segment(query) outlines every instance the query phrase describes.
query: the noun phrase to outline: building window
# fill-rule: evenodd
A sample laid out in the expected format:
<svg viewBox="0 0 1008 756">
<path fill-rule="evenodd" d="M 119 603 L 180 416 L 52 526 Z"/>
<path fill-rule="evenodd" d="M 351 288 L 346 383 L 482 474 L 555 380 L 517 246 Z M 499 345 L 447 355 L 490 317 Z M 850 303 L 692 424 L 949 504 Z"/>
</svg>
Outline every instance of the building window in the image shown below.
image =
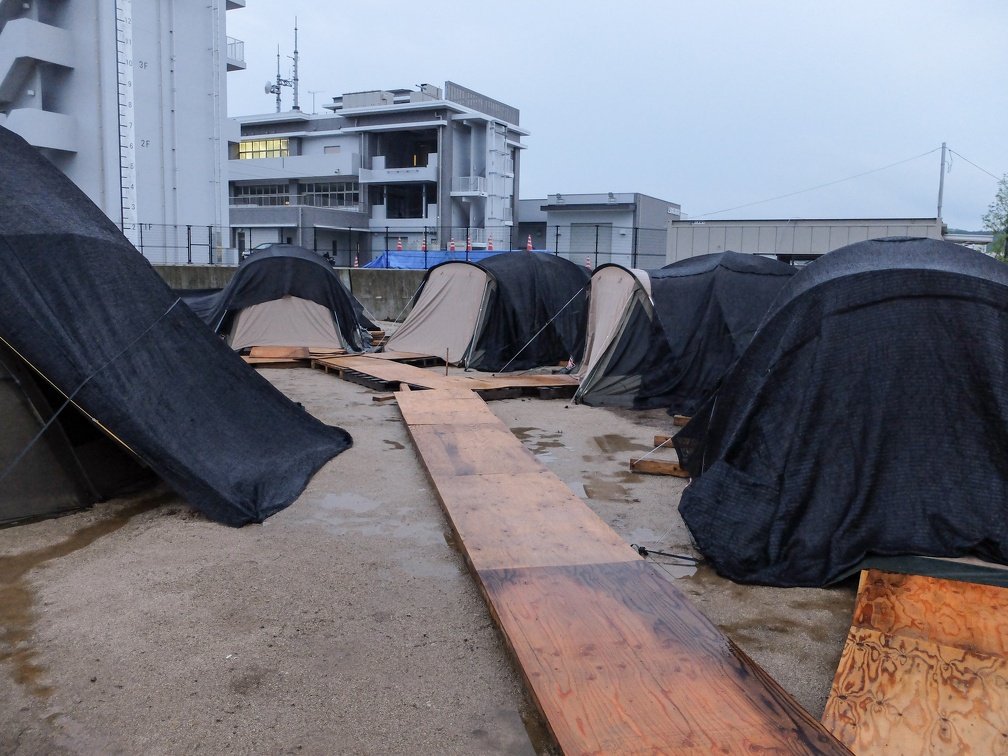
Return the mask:
<svg viewBox="0 0 1008 756">
<path fill-rule="evenodd" d="M 329 182 L 325 183 L 307 183 L 299 185 L 300 198 L 301 204 L 308 206 L 323 207 L 333 207 L 356 208 L 360 202 L 359 186 L 353 182 Z"/>
<path fill-rule="evenodd" d="M 242 140 L 239 146 L 239 159 L 253 159 L 289 156 L 289 138 L 271 138 L 265 139 Z"/>
<path fill-rule="evenodd" d="M 341 145 L 326 145 L 323 149 L 324 154 L 332 154 L 341 152 Z"/>
<path fill-rule="evenodd" d="M 232 185 L 231 205 L 282 206 L 291 204 L 287 185 L 283 184 L 271 185 Z"/>
</svg>

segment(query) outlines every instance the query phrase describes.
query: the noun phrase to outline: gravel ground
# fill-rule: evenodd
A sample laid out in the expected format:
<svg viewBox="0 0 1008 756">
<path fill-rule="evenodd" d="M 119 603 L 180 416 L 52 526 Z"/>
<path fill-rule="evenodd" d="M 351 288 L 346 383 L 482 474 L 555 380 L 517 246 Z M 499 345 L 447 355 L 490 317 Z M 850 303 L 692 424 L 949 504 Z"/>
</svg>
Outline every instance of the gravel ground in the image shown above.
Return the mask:
<svg viewBox="0 0 1008 756">
<path fill-rule="evenodd" d="M 321 468 L 297 502 L 262 525 L 234 529 L 212 523 L 163 488 L 61 518 L 0 530 L 0 676 L 0 754 L 186 754 L 193 753 L 528 754 L 549 752 L 539 721 L 464 564 L 394 402 L 374 402 L 374 392 L 311 369 L 269 369 L 262 374 L 316 417 L 351 431 L 355 446 Z M 628 458 L 650 450 L 653 435 L 671 432 L 670 418 L 662 412 L 635 413 L 576 406 L 565 400 L 513 399 L 489 403 L 513 432 L 628 542 L 680 553 L 695 553 L 676 509 L 684 480 L 628 472 Z M 724 581 L 707 568 L 684 569 L 660 558 L 661 570 L 817 718 L 821 714 L 852 616 L 855 583 L 828 590 L 755 588 Z"/>
</svg>

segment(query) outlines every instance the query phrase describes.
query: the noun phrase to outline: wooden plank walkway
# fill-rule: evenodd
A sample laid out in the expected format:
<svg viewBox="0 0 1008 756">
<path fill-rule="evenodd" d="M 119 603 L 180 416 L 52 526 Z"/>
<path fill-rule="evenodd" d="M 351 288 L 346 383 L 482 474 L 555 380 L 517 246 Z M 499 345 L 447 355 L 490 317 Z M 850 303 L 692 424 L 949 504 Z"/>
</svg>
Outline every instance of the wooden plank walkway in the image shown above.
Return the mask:
<svg viewBox="0 0 1008 756">
<path fill-rule="evenodd" d="M 924 753 L 932 754 L 997 753 L 1008 752 L 1008 589 L 935 578 L 867 570 L 862 572 L 853 621 L 823 717 L 824 724 L 856 754 Z"/>
<path fill-rule="evenodd" d="M 472 391 L 456 389 L 396 393 L 400 409 L 474 577 L 556 743 L 566 754 L 743 753 L 849 753 L 837 740 L 697 610 L 674 587 L 590 509 L 558 477 L 544 467 Z"/>
<path fill-rule="evenodd" d="M 460 388 L 479 392 L 485 398 L 509 398 L 530 393 L 539 394 L 545 398 L 558 398 L 562 396 L 572 396 L 578 384 L 574 376 L 564 374 L 548 375 L 480 375 L 476 377 L 465 375 L 446 375 L 441 372 L 403 363 L 378 355 L 348 355 L 312 360 L 312 365 L 323 370 L 336 372 L 339 376 L 348 380 L 354 380 L 377 390 L 393 390 L 404 384 L 416 389 L 445 389 Z"/>
</svg>

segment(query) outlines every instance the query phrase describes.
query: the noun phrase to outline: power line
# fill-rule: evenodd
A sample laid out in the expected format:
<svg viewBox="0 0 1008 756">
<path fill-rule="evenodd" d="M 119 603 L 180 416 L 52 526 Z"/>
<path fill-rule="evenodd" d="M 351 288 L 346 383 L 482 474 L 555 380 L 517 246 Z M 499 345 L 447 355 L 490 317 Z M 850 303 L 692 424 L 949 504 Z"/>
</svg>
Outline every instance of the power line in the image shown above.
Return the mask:
<svg viewBox="0 0 1008 756">
<path fill-rule="evenodd" d="M 690 219 L 706 217 L 749 207 L 785 198 L 831 186 L 878 172 L 925 157 L 939 151 L 939 147 L 916 156 L 874 169 L 816 186 L 761 200 L 740 205 L 716 211 L 690 216 Z"/>
<path fill-rule="evenodd" d="M 999 177 L 981 167 L 977 165 L 961 154 L 955 151 L 950 148 L 949 152 L 959 157 L 968 163 L 982 172 L 990 176 L 996 180 L 1000 181 L 1002 177 Z"/>
</svg>

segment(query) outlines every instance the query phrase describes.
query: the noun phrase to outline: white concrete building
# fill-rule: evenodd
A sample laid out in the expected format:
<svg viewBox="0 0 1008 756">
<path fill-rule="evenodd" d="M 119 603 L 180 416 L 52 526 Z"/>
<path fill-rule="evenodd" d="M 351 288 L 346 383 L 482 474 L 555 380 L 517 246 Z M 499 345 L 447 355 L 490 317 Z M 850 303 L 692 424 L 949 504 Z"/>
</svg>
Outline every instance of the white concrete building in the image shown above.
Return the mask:
<svg viewBox="0 0 1008 756">
<path fill-rule="evenodd" d="M 518 109 L 448 81 L 443 88 L 425 84 L 416 89 L 379 90 L 344 94 L 325 107 L 330 113 L 314 115 L 297 110 L 232 118 L 229 169 L 232 245 L 244 250 L 267 242 L 291 242 L 326 253 L 339 265 L 363 264 L 387 249 L 448 249 L 454 240 L 457 249 L 485 249 L 493 242 L 498 250 L 511 245 L 517 204 L 521 140 L 529 132 L 520 128 Z"/>
<path fill-rule="evenodd" d="M 655 268 L 665 264 L 669 227 L 681 218 L 681 205 L 639 193 L 626 192 L 586 194 L 551 193 L 545 200 L 521 200 L 519 237 L 526 241 L 531 238 L 534 248 L 552 251 L 580 264 L 588 264 L 592 267 L 611 262 L 634 268 Z"/>
<path fill-rule="evenodd" d="M 244 67 L 241 42 L 225 37 L 225 11 L 245 6 L 244 0 L 0 0 L 0 124 L 26 138 L 72 179 L 153 262 L 222 261 L 227 243 L 226 120 L 226 71 Z"/>
</svg>

